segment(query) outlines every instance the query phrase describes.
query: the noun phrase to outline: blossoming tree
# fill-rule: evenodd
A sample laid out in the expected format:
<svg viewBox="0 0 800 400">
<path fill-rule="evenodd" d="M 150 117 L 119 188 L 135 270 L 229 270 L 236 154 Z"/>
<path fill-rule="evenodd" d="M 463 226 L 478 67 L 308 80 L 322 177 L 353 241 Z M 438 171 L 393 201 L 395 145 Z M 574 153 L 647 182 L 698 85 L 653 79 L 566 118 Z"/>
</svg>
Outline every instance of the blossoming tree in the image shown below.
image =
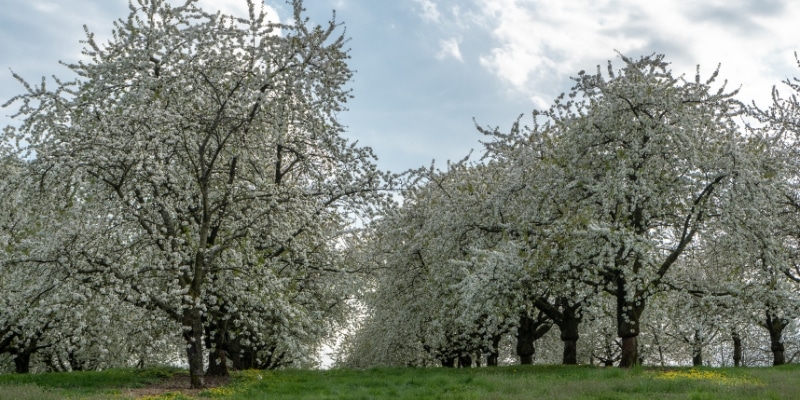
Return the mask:
<svg viewBox="0 0 800 400">
<path fill-rule="evenodd" d="M 237 349 L 255 357 L 276 359 L 299 350 L 296 335 L 316 338 L 329 326 L 321 323 L 341 304 L 342 282 L 327 276 L 343 269 L 335 247 L 353 215 L 367 211 L 379 198 L 376 190 L 385 176 L 374 167 L 371 150 L 346 142 L 337 117 L 349 95 L 345 87 L 351 76 L 345 42 L 336 22 L 314 27 L 304 18 L 302 0 L 291 1 L 293 16 L 289 23 L 271 22 L 258 2 L 248 1 L 249 15 L 243 18 L 205 12 L 192 0 L 176 7 L 163 0 L 132 1 L 130 16 L 116 22 L 111 41 L 101 45 L 88 30 L 83 60 L 66 66 L 77 76 L 72 81 L 57 80 L 53 89 L 23 81 L 28 92 L 14 99 L 20 106 L 16 117 L 24 121 L 14 134 L 30 143 L 31 155 L 69 172 L 92 191 L 86 199 L 102 205 L 90 231 L 106 234 L 83 237 L 70 256 L 81 261 L 74 273 L 114 288 L 127 302 L 158 311 L 181 325 L 193 387 L 202 386 L 204 342 L 214 348 Z M 210 359 L 225 366 L 225 353 L 220 351 Z"/>
</svg>

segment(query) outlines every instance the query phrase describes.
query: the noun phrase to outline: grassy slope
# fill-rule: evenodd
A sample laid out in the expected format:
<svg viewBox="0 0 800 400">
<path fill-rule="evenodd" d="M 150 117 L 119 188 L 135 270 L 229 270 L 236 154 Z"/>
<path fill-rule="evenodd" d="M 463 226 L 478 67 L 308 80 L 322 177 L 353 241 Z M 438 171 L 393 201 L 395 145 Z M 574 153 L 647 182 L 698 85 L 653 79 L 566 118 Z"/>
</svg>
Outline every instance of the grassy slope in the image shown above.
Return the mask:
<svg viewBox="0 0 800 400">
<path fill-rule="evenodd" d="M 624 370 L 609 368 L 547 366 L 486 368 L 465 370 L 393 368 L 362 371 L 348 370 L 313 371 L 247 371 L 239 373 L 231 386 L 206 390 L 197 398 L 249 399 L 538 399 L 800 399 L 800 365 L 777 368 L 707 369 L 644 369 Z M 9 375 L 0 375 L 0 398 L 41 398 L 119 398 L 119 386 L 146 384 L 148 380 L 167 373 L 161 369 L 152 372 L 112 371 L 101 373 L 52 374 L 32 375 L 22 380 L 12 380 Z M 19 394 L 19 389 L 40 391 L 38 397 L 10 397 L 13 393 Z M 163 399 L 184 399 L 188 397 L 168 393 Z M 41 394 L 60 396 L 56 397 L 42 397 Z"/>
</svg>

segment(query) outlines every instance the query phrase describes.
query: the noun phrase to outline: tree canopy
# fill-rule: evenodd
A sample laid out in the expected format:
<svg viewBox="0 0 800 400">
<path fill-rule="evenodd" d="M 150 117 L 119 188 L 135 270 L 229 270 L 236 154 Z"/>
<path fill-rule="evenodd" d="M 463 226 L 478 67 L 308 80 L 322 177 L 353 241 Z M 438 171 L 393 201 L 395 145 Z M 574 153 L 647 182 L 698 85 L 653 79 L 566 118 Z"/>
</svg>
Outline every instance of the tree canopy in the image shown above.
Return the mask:
<svg viewBox="0 0 800 400">
<path fill-rule="evenodd" d="M 509 131 L 478 126 L 486 138 L 482 155 L 394 175 L 378 169 L 372 150 L 347 140 L 338 118 L 350 96 L 347 39 L 335 18 L 320 27 L 309 22 L 301 0 L 291 0 L 292 19 L 283 23 L 271 21 L 259 2 L 249 0 L 247 17 L 207 13 L 193 0 L 176 5 L 164 0 L 132 0 L 128 17 L 115 22 L 111 40 L 101 44 L 87 28 L 83 59 L 66 65 L 71 77 L 33 84 L 15 74 L 25 91 L 7 102 L 19 124 L 5 128 L 0 147 L 0 291 L 0 360 L 18 371 L 93 369 L 182 359 L 189 367 L 192 387 L 202 387 L 204 374 L 226 375 L 229 368 L 312 367 L 321 346 L 343 339 L 338 361 L 345 366 L 401 365 L 448 366 L 499 365 L 510 352 L 522 363 L 544 362 L 618 364 L 761 364 L 793 362 L 800 354 L 800 236 L 798 79 L 785 82 L 792 94 L 786 98 L 775 88 L 771 106 L 748 105 L 718 80 L 719 68 L 708 77 L 674 75 L 665 56 L 620 57 L 595 73 L 577 72 L 573 87 L 527 121 L 520 116 Z"/>
</svg>

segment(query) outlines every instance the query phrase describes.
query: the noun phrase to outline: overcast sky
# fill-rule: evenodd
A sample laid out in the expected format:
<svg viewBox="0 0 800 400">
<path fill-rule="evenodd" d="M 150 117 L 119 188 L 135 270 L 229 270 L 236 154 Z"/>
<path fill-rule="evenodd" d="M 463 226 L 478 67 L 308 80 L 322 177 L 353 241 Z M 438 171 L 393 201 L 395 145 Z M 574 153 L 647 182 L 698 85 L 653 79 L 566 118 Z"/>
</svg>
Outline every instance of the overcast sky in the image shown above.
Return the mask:
<svg viewBox="0 0 800 400">
<path fill-rule="evenodd" d="M 593 71 L 610 60 L 621 66 L 615 50 L 634 58 L 653 53 L 665 53 L 675 72 L 692 78 L 698 63 L 705 78 L 721 63 L 721 76 L 733 88 L 741 86 L 741 100 L 767 103 L 772 85 L 799 74 L 793 53 L 800 50 L 800 2 L 788 0 L 458 0 L 306 0 L 305 5 L 312 20 L 324 22 L 336 8 L 338 21 L 345 23 L 351 49 L 351 67 L 356 70 L 349 110 L 340 116 L 351 138 L 374 148 L 382 168 L 397 171 L 429 164 L 434 158 L 440 166 L 448 159 L 460 159 L 473 149 L 479 152 L 481 135 L 475 131 L 473 119 L 483 126 L 499 126 L 506 130 L 518 115 L 549 105 L 554 97 L 572 87 L 569 78 L 581 70 Z M 7 70 L 12 69 L 30 81 L 38 81 L 42 75 L 73 78 L 57 61 L 74 61 L 79 57 L 84 23 L 101 37 L 109 35 L 113 20 L 128 15 L 127 0 L 4 0 L 0 21 L 0 103 L 23 90 Z M 237 13 L 243 11 L 245 0 L 202 0 L 203 4 Z M 266 0 L 280 18 L 288 18 L 288 9 L 283 0 Z M 0 125 L 10 124 L 8 108 L 0 111 Z"/>
</svg>

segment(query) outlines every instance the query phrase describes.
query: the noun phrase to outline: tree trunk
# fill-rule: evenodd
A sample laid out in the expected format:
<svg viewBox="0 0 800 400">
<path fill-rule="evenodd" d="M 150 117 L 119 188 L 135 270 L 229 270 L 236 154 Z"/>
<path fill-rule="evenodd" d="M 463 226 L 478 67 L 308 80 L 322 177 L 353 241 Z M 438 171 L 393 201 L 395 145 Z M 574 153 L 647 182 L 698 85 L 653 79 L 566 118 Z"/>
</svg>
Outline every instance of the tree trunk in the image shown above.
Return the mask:
<svg viewBox="0 0 800 400">
<path fill-rule="evenodd" d="M 581 321 L 581 318 L 577 316 L 575 308 L 570 308 L 565 306 L 564 309 L 561 322 L 559 326 L 561 333 L 560 337 L 563 343 L 563 349 L 562 364 L 567 365 L 577 365 L 577 342 L 579 338 L 579 325 Z"/>
<path fill-rule="evenodd" d="M 533 334 L 533 320 L 526 315 L 520 316 L 520 323 L 517 332 L 517 337 L 516 352 L 520 359 L 520 365 L 528 365 L 532 364 L 534 353 L 535 355 L 535 350 Z"/>
<path fill-rule="evenodd" d="M 85 369 L 85 364 L 83 361 L 79 360 L 77 356 L 75 355 L 74 351 L 70 351 L 72 352 L 69 352 L 67 357 L 67 361 L 69 364 L 71 371 L 84 371 Z"/>
<path fill-rule="evenodd" d="M 548 301 L 546 297 L 537 298 L 534 302 L 535 306 L 549 317 L 559 328 L 563 345 L 562 363 L 566 365 L 572 365 L 577 364 L 577 341 L 579 338 L 579 328 L 582 318 L 580 314 L 581 304 L 580 302 L 572 304 L 569 297 L 564 296 L 558 298 L 555 305 Z"/>
<path fill-rule="evenodd" d="M 627 299 L 627 294 L 625 280 L 620 277 L 618 279 L 616 295 L 617 297 L 617 325 L 618 335 L 622 340 L 622 346 L 619 367 L 624 368 L 630 368 L 640 363 L 638 351 L 638 343 L 637 339 L 640 332 L 640 318 L 645 306 L 645 299 L 641 296 L 636 296 L 631 300 Z"/>
<path fill-rule="evenodd" d="M 699 330 L 695 330 L 695 331 L 692 343 L 692 363 L 694 367 L 702 366 L 703 364 L 702 347 L 703 349 L 702 342 L 702 336 Z"/>
<path fill-rule="evenodd" d="M 19 374 L 25 374 L 30 372 L 30 366 L 31 352 L 22 352 L 16 353 L 14 358 L 15 372 Z"/>
<path fill-rule="evenodd" d="M 733 355 L 734 367 L 740 367 L 742 361 L 743 355 L 742 348 L 742 344 L 740 336 L 738 332 L 734 331 L 732 334 L 733 345 L 734 345 Z"/>
<path fill-rule="evenodd" d="M 501 339 L 501 335 L 497 335 L 492 338 L 492 343 L 491 347 L 487 356 L 487 366 L 494 367 L 498 366 L 499 356 L 499 344 Z"/>
<path fill-rule="evenodd" d="M 448 368 L 455 368 L 456 364 L 456 357 L 443 357 L 441 360 L 442 366 Z"/>
<path fill-rule="evenodd" d="M 468 354 L 463 354 L 458 357 L 458 363 L 459 368 L 468 368 L 472 367 L 472 357 Z"/>
<path fill-rule="evenodd" d="M 225 377 L 229 376 L 227 364 L 228 359 L 227 352 L 228 348 L 227 333 L 227 324 L 223 323 L 214 323 L 206 329 L 206 336 L 208 352 L 208 369 L 205 375 L 212 376 L 220 376 Z"/>
<path fill-rule="evenodd" d="M 517 343 L 516 348 L 517 354 L 520 358 L 520 365 L 529 365 L 533 363 L 533 357 L 535 353 L 535 341 L 545 335 L 553 325 L 540 314 L 537 319 L 530 318 L 527 314 L 522 313 L 520 317 L 520 321 L 517 333 Z"/>
<path fill-rule="evenodd" d="M 619 364 L 619 368 L 629 368 L 637 365 L 638 361 L 638 346 L 637 335 L 632 335 L 634 336 L 622 337 L 622 346 L 620 359 Z"/>
<path fill-rule="evenodd" d="M 771 346 L 770 347 L 773 354 L 773 366 L 776 366 L 785 364 L 785 348 L 782 339 L 782 333 L 784 329 L 788 324 L 788 320 L 774 315 L 771 311 L 767 311 L 766 318 L 766 327 L 770 335 Z"/>
<path fill-rule="evenodd" d="M 703 365 L 703 361 L 702 350 L 700 349 L 695 349 L 694 353 L 692 357 L 692 365 L 695 367 L 699 367 Z"/>
<path fill-rule="evenodd" d="M 199 309 L 192 308 L 185 311 L 183 327 L 184 330 L 183 337 L 186 343 L 187 360 L 189 365 L 190 381 L 191 388 L 204 388 L 204 377 L 203 358 L 204 354 L 203 347 L 203 327 Z"/>
<path fill-rule="evenodd" d="M 241 347 L 241 340 L 240 336 L 228 338 L 226 347 L 234 370 L 243 370 L 255 368 L 255 354 L 251 347 Z"/>
<path fill-rule="evenodd" d="M 221 376 L 225 377 L 229 376 L 229 372 L 227 366 L 227 358 L 225 350 L 221 347 L 218 346 L 209 350 L 208 355 L 208 370 L 206 374 L 210 376 Z"/>
</svg>

